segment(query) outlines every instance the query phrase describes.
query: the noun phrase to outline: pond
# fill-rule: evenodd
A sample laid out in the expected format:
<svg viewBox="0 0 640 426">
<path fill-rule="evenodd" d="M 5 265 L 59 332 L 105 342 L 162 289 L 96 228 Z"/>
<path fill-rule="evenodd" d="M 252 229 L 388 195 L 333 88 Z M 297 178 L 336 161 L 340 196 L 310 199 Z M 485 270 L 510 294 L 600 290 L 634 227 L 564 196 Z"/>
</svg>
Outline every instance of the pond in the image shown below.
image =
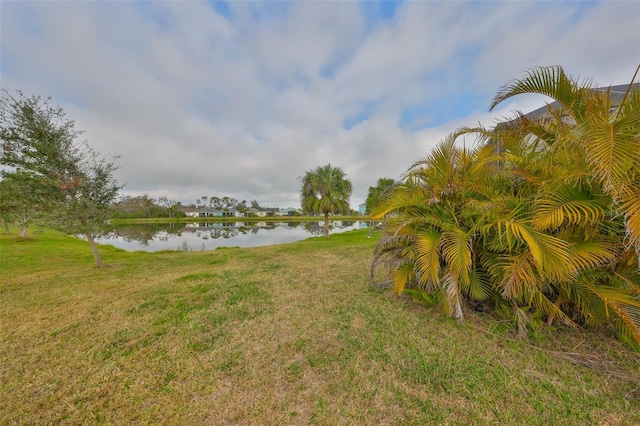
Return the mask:
<svg viewBox="0 0 640 426">
<path fill-rule="evenodd" d="M 251 247 L 273 245 L 297 241 L 311 237 L 323 235 L 323 221 L 259 222 L 224 222 L 165 223 L 122 225 L 116 227 L 112 232 L 95 240 L 101 244 L 108 244 L 129 251 L 146 251 L 151 252 L 165 250 L 177 250 L 192 251 L 211 250 L 221 247 Z M 369 227 L 372 222 L 364 221 L 334 221 L 330 223 L 330 234 Z"/>
</svg>

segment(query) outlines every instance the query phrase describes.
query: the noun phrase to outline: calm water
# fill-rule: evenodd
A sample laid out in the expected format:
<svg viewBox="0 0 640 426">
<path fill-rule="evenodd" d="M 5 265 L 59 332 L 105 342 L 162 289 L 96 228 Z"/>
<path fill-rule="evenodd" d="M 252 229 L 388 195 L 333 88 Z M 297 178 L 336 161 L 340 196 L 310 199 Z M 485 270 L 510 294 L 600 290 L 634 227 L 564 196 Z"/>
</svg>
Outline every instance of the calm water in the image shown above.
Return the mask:
<svg viewBox="0 0 640 426">
<path fill-rule="evenodd" d="M 269 222 L 224 222 L 145 224 L 120 226 L 110 234 L 97 240 L 100 244 L 109 244 L 128 251 L 192 250 L 193 251 L 210 250 L 220 247 L 249 247 L 273 245 L 297 241 L 315 236 L 321 236 L 323 232 L 323 221 Z M 330 223 L 330 233 L 338 233 L 368 227 L 370 222 L 354 221 L 336 221 Z"/>
</svg>

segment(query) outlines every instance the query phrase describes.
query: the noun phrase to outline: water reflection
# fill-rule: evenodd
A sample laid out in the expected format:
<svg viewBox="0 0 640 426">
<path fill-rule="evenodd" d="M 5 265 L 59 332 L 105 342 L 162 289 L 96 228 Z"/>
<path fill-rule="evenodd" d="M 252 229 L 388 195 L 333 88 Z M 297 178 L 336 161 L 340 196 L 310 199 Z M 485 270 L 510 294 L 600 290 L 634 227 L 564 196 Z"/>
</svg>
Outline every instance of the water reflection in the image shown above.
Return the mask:
<svg viewBox="0 0 640 426">
<path fill-rule="evenodd" d="M 323 235 L 324 221 L 258 222 L 225 222 L 162 223 L 127 225 L 117 226 L 109 233 L 97 240 L 103 244 L 109 244 L 130 251 L 191 250 L 210 250 L 219 247 L 228 247 L 232 246 L 247 247 L 279 244 L 296 241 L 313 236 Z M 337 233 L 369 226 L 369 222 L 361 221 L 335 221 L 330 223 L 330 233 Z"/>
</svg>

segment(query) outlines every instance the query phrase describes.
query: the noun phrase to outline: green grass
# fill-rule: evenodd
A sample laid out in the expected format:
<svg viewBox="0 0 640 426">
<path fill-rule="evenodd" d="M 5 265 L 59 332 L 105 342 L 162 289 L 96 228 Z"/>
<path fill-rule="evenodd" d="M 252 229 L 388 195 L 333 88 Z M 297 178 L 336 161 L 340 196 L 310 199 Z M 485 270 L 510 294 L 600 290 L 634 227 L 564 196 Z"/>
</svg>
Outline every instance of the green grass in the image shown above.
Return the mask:
<svg viewBox="0 0 640 426">
<path fill-rule="evenodd" d="M 109 246 L 100 246 L 106 268 L 96 269 L 87 243 L 47 231 L 22 242 L 4 234 L 0 240 L 0 340 L 0 424 L 98 423 L 117 424 L 404 424 L 498 424 L 627 425 L 640 424 L 640 384 L 632 380 L 639 375 L 639 355 L 601 332 L 580 332 L 578 338 L 564 330 L 542 339 L 541 345 L 595 355 L 626 372 L 631 380 L 622 380 L 608 373 L 580 366 L 516 340 L 488 319 L 472 315 L 465 326 L 411 301 L 371 287 L 366 280 L 375 238 L 367 239 L 367 231 L 355 231 L 278 246 L 193 252 L 128 253 Z M 497 330 L 495 334 L 478 332 L 477 328 Z"/>
</svg>

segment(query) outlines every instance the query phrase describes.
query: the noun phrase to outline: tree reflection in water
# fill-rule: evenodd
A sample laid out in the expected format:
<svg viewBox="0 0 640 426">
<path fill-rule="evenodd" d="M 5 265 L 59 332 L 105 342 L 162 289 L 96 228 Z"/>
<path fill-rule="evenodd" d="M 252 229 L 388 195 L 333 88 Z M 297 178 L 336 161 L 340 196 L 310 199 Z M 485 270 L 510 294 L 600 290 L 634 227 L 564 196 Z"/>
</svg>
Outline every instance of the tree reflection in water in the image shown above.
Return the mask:
<svg viewBox="0 0 640 426">
<path fill-rule="evenodd" d="M 237 244 L 244 247 L 275 244 L 295 241 L 306 238 L 310 235 L 316 236 L 323 235 L 323 222 L 317 221 L 292 221 L 288 222 L 270 221 L 235 222 L 212 222 L 133 224 L 115 226 L 111 231 L 100 238 L 100 242 L 132 250 L 143 250 L 150 251 L 167 249 L 171 250 L 177 248 L 171 244 L 178 243 L 178 250 L 200 246 L 204 249 L 214 249 L 220 246 L 229 246 L 230 243 L 215 243 L 211 240 L 230 240 L 232 244 Z M 330 231 L 334 233 L 368 226 L 367 222 L 341 221 L 335 221 L 330 224 Z M 167 244 L 157 244 L 162 242 Z"/>
<path fill-rule="evenodd" d="M 116 239 L 120 238 L 128 242 L 136 242 L 147 247 L 151 241 L 168 241 L 171 237 L 181 236 L 185 225 L 176 223 L 155 223 L 152 224 L 118 225 L 101 237 L 101 239 Z"/>
</svg>

